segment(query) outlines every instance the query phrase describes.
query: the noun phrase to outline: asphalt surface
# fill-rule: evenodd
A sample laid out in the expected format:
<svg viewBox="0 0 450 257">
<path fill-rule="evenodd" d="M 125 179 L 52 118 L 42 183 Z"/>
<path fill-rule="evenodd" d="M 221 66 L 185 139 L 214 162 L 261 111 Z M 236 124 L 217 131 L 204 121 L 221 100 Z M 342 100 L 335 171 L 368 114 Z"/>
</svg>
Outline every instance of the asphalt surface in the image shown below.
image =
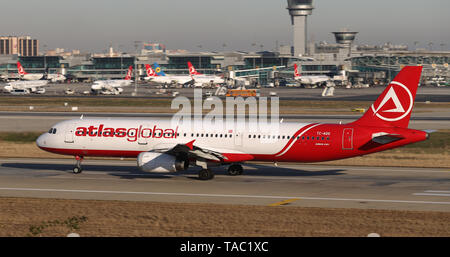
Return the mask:
<svg viewBox="0 0 450 257">
<path fill-rule="evenodd" d="M 383 86 L 378 86 L 367 88 L 354 88 L 348 89 L 339 87 L 335 89 L 334 96 L 326 97 L 321 97 L 323 88 L 297 88 L 293 87 L 265 88 L 260 88 L 260 95 L 263 97 L 270 97 L 270 92 L 276 92 L 278 97 L 282 100 L 307 100 L 330 101 L 374 101 L 381 93 L 386 88 Z M 136 88 L 136 94 L 134 97 L 135 89 L 134 85 L 123 87 L 124 91 L 119 97 L 142 98 L 173 98 L 168 92 L 178 92 L 180 96 L 185 96 L 189 98 L 194 97 L 194 88 L 157 88 L 157 86 L 150 84 L 138 84 Z M 71 84 L 49 84 L 45 88 L 47 93 L 40 95 L 32 95 L 38 97 L 47 97 L 52 96 L 57 97 L 61 96 L 76 97 L 109 97 L 113 98 L 118 96 L 110 95 L 84 95 L 83 92 L 89 93 L 92 84 L 88 83 L 73 83 Z M 435 102 L 450 102 L 450 87 L 419 87 L 417 93 L 415 102 L 424 102 L 428 101 Z M 203 88 L 202 93 L 210 92 L 214 94 L 216 90 L 215 88 Z M 65 95 L 64 91 L 69 88 L 75 91 L 75 95 Z M 0 95 L 0 102 L 2 96 L 12 96 L 6 92 Z M 0 89 L 3 88 L 3 84 L 0 84 Z"/>
<path fill-rule="evenodd" d="M 207 181 L 198 180 L 197 175 L 198 168 L 193 167 L 183 173 L 167 174 L 145 173 L 138 171 L 135 161 L 103 160 L 85 160 L 83 164 L 84 172 L 76 175 L 71 172 L 74 161 L 66 159 L 28 159 L 0 159 L 0 197 L 28 197 L 110 200 L 204 203 L 258 205 L 278 205 L 284 202 L 292 206 L 342 208 L 386 209 L 432 211 L 450 211 L 450 170 L 433 168 L 365 167 L 337 166 L 280 163 L 278 167 L 270 164 L 251 163 L 244 165 L 245 174 L 240 176 L 227 176 L 225 167 L 215 167 L 216 176 L 213 180 Z"/>
</svg>

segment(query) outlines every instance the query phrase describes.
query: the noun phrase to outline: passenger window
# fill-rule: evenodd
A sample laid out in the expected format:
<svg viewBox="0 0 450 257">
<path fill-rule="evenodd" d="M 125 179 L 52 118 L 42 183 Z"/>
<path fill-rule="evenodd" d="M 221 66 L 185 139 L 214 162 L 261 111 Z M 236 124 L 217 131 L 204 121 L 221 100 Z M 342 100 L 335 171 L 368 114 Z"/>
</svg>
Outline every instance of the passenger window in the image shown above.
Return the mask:
<svg viewBox="0 0 450 257">
<path fill-rule="evenodd" d="M 282 139 L 285 139 L 285 136 L 282 136 Z"/>
<path fill-rule="evenodd" d="M 307 140 L 309 140 L 309 136 L 307 136 Z"/>
<path fill-rule="evenodd" d="M 321 140 L 324 140 L 324 137 L 322 137 Z"/>
<path fill-rule="evenodd" d="M 313 140 L 316 138 L 312 137 L 310 138 Z"/>
<path fill-rule="evenodd" d="M 329 140 L 329 137 L 327 137 L 327 140 Z"/>
</svg>

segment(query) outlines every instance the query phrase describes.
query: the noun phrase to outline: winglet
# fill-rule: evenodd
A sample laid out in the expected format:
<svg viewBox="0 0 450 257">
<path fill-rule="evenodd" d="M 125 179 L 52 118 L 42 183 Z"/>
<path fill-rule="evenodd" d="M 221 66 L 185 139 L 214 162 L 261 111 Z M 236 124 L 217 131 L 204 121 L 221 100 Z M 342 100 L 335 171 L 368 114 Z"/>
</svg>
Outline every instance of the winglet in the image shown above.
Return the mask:
<svg viewBox="0 0 450 257">
<path fill-rule="evenodd" d="M 193 145 L 195 141 L 195 139 L 185 144 L 188 148 L 189 147 L 190 150 L 193 150 Z"/>
</svg>

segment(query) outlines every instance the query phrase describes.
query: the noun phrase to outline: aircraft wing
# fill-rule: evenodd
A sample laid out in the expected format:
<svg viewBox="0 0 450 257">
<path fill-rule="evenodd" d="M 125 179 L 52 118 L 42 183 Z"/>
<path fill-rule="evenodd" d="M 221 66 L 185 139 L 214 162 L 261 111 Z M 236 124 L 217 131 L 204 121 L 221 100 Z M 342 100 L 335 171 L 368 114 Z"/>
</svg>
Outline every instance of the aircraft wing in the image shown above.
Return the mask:
<svg viewBox="0 0 450 257">
<path fill-rule="evenodd" d="M 185 144 L 165 144 L 157 145 L 155 149 L 150 151 L 164 153 L 172 155 L 187 154 L 188 158 L 191 159 L 203 160 L 217 162 L 238 162 L 252 160 L 254 156 L 240 152 L 232 151 L 224 149 L 209 149 L 194 145 L 195 139 Z"/>
</svg>

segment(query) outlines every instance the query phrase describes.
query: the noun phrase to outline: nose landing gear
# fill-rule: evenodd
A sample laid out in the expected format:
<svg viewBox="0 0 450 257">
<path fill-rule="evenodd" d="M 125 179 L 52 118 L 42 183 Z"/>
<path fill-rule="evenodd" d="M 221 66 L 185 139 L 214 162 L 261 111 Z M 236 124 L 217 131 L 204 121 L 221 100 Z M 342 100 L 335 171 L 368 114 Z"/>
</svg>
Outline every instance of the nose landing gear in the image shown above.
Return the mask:
<svg viewBox="0 0 450 257">
<path fill-rule="evenodd" d="M 74 174 L 78 174 L 82 172 L 82 170 L 81 163 L 83 159 L 83 156 L 75 156 L 76 160 L 76 163 L 74 169 L 73 167 L 73 172 Z"/>
</svg>

